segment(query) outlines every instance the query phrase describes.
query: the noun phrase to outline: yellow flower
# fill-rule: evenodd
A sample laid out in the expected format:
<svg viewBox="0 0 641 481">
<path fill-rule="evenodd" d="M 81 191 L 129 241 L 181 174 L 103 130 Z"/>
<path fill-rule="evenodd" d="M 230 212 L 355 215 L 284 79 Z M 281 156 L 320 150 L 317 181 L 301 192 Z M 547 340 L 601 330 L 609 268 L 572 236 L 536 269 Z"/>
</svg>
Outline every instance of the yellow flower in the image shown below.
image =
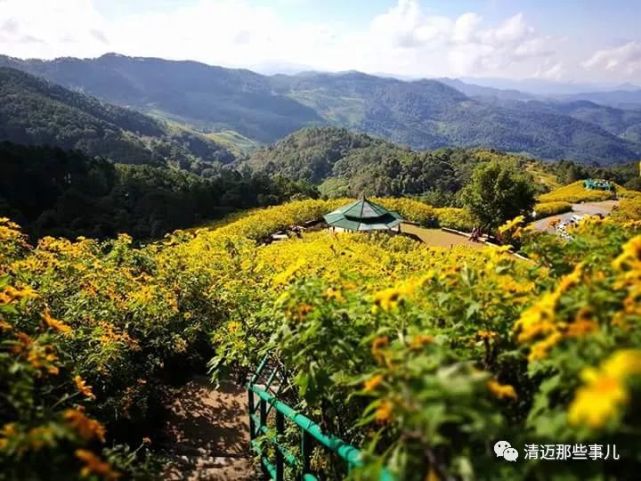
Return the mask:
<svg viewBox="0 0 641 481">
<path fill-rule="evenodd" d="M 517 395 L 515 390 L 513 386 L 508 384 L 502 384 L 495 380 L 492 379 L 487 382 L 487 388 L 493 395 L 499 399 L 516 399 Z"/>
<path fill-rule="evenodd" d="M 584 424 L 593 429 L 597 429 L 602 427 L 619 413 L 621 407 L 629 402 L 629 395 L 626 383 L 628 377 L 641 374 L 641 350 L 620 350 L 613 354 L 600 365 L 599 369 L 589 368 L 584 369 L 581 376 L 585 384 L 576 391 L 575 396 L 568 409 L 568 423 L 575 425 Z"/>
<path fill-rule="evenodd" d="M 331 287 L 325 291 L 325 297 L 328 299 L 332 300 L 332 299 L 337 301 L 338 302 L 342 302 L 346 301 L 340 290 L 335 289 Z"/>
<path fill-rule="evenodd" d="M 635 267 L 638 268 L 641 263 L 641 236 L 636 236 L 626 243 L 623 247 L 623 251 L 613 262 L 613 267 L 618 270 L 624 270 Z"/>
<path fill-rule="evenodd" d="M 375 294 L 374 298 L 374 302 L 376 306 L 381 308 L 384 311 L 389 311 L 396 308 L 399 303 L 401 295 L 401 290 L 397 288 L 390 288 L 379 292 Z"/>
<path fill-rule="evenodd" d="M 495 339 L 499 335 L 496 331 L 486 330 L 479 330 L 476 335 L 481 339 L 486 340 L 490 340 Z"/>
<path fill-rule="evenodd" d="M 393 409 L 393 405 L 391 401 L 387 400 L 382 400 L 375 412 L 375 417 L 376 421 L 380 423 L 384 423 L 388 422 L 391 418 Z"/>
<path fill-rule="evenodd" d="M 434 339 L 431 335 L 418 334 L 418 335 L 413 336 L 410 342 L 410 348 L 414 350 L 418 350 L 422 348 L 427 345 L 432 343 Z"/>
<path fill-rule="evenodd" d="M 628 399 L 628 395 L 626 390 L 618 379 L 603 376 L 596 379 L 587 386 L 578 389 L 568 411 L 568 420 L 571 425 L 585 424 L 591 428 L 596 429 L 601 427 L 618 412 L 618 409 L 621 404 L 627 403 Z"/>
<path fill-rule="evenodd" d="M 633 350 L 619 350 L 609 357 L 602 365 L 602 370 L 607 374 L 618 379 L 621 379 L 628 376 L 641 374 L 641 350 Z"/>
<path fill-rule="evenodd" d="M 64 334 L 69 334 L 73 330 L 69 326 L 62 322 L 52 317 L 49 311 L 50 310 L 46 310 L 42 316 L 47 326 Z"/>
<path fill-rule="evenodd" d="M 375 338 L 372 345 L 371 352 L 373 356 L 377 361 L 377 362 L 382 363 L 386 358 L 383 348 L 387 347 L 389 343 L 388 337 L 384 336 L 380 336 Z"/>
<path fill-rule="evenodd" d="M 367 380 L 364 384 L 364 391 L 369 392 L 373 391 L 374 390 L 381 384 L 383 380 L 383 376 L 381 375 L 374 375 L 374 376 Z"/>
<path fill-rule="evenodd" d="M 537 361 L 545 358 L 548 354 L 548 352 L 562 340 L 562 334 L 558 332 L 554 332 L 544 339 L 532 345 L 528 359 L 530 361 Z"/>
<path fill-rule="evenodd" d="M 75 409 L 71 408 L 66 410 L 63 415 L 64 418 L 70 426 L 82 438 L 86 440 L 98 439 L 104 443 L 106 431 L 102 424 L 96 420 L 87 417 L 81 409 Z"/>
<path fill-rule="evenodd" d="M 91 451 L 83 449 L 79 449 L 75 451 L 75 456 L 84 463 L 84 465 L 80 473 L 82 477 L 89 477 L 93 475 L 99 476 L 108 481 L 115 481 L 122 475 L 114 470 L 112 468 L 108 463 L 102 460 Z"/>
<path fill-rule="evenodd" d="M 578 263 L 573 270 L 573 272 L 565 276 L 561 279 L 557 288 L 557 293 L 562 293 L 579 284 L 582 277 L 583 263 Z"/>
<path fill-rule="evenodd" d="M 503 234 L 509 232 L 519 227 L 525 220 L 524 216 L 520 215 L 511 220 L 508 221 L 498 228 L 498 233 Z"/>
<path fill-rule="evenodd" d="M 93 392 L 91 386 L 88 386 L 81 376 L 77 375 L 74 378 L 74 382 L 79 392 L 87 398 L 93 400 L 97 399 Z"/>
<path fill-rule="evenodd" d="M 305 264 L 305 259 L 299 259 L 291 265 L 284 271 L 278 274 L 274 277 L 272 282 L 275 287 L 286 284 L 291 280 L 298 270 L 299 271 Z"/>
<path fill-rule="evenodd" d="M 547 293 L 542 297 L 540 301 L 524 311 L 515 325 L 515 330 L 519 331 L 518 342 L 523 343 L 532 340 L 540 335 L 546 335 L 556 330 L 556 327 L 553 321 L 555 316 L 554 310 L 559 297 L 557 293 Z"/>
</svg>

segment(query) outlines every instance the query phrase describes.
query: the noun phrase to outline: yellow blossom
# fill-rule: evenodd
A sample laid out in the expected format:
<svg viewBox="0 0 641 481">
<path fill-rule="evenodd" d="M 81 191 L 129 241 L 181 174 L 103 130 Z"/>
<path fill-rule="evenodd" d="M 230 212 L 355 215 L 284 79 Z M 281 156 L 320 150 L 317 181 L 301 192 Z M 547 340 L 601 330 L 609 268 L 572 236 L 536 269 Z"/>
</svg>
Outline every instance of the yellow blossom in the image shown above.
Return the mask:
<svg viewBox="0 0 641 481">
<path fill-rule="evenodd" d="M 373 391 L 381 384 L 383 380 L 383 376 L 381 375 L 374 375 L 369 379 L 364 382 L 364 391 L 369 392 Z"/>
<path fill-rule="evenodd" d="M 400 299 L 402 291 L 397 288 L 390 288 L 379 292 L 375 294 L 374 298 L 374 302 L 376 306 L 381 308 L 384 311 L 389 311 L 394 309 L 398 306 Z"/>
<path fill-rule="evenodd" d="M 383 348 L 387 347 L 389 343 L 388 337 L 384 336 L 380 336 L 375 338 L 372 344 L 371 352 L 373 356 L 379 363 L 384 361 L 386 357 Z"/>
<path fill-rule="evenodd" d="M 63 322 L 53 318 L 47 309 L 42 316 L 47 326 L 64 334 L 69 334 L 73 330 L 67 325 Z"/>
<path fill-rule="evenodd" d="M 70 408 L 65 411 L 63 415 L 64 419 L 67 421 L 71 428 L 75 430 L 80 437 L 86 440 L 98 439 L 104 443 L 106 431 L 103 425 L 99 422 L 86 416 L 83 411 L 84 410 Z"/>
<path fill-rule="evenodd" d="M 105 462 L 92 452 L 84 449 L 79 449 L 75 451 L 75 456 L 84 463 L 84 465 L 80 472 L 81 476 L 85 478 L 96 475 L 108 481 L 114 481 L 120 478 L 121 474 L 114 470 L 112 468 L 109 463 Z"/>
<path fill-rule="evenodd" d="M 576 391 L 575 396 L 568 409 L 568 422 L 573 425 L 584 424 L 593 429 L 598 429 L 602 427 L 619 413 L 622 406 L 629 402 L 629 395 L 626 382 L 629 377 L 641 375 L 641 350 L 621 350 L 614 353 L 602 363 L 598 369 L 590 368 L 583 369 L 581 376 L 585 384 Z"/>
<path fill-rule="evenodd" d="M 517 395 L 515 390 L 513 386 L 508 384 L 502 384 L 495 380 L 492 379 L 487 382 L 487 388 L 493 395 L 499 399 L 516 399 Z"/>
<path fill-rule="evenodd" d="M 96 398 L 92 390 L 91 386 L 87 385 L 80 375 L 76 375 L 74 378 L 74 382 L 79 392 L 84 396 L 89 399 L 95 400 Z"/>
<path fill-rule="evenodd" d="M 432 343 L 434 340 L 433 336 L 429 335 L 421 334 L 417 334 L 411 338 L 410 343 L 410 348 L 414 350 L 420 349 L 427 345 Z"/>
<path fill-rule="evenodd" d="M 376 410 L 375 414 L 375 418 L 377 422 L 382 423 L 386 423 L 391 419 L 393 410 L 393 405 L 391 401 L 387 400 L 382 400 Z"/>
</svg>

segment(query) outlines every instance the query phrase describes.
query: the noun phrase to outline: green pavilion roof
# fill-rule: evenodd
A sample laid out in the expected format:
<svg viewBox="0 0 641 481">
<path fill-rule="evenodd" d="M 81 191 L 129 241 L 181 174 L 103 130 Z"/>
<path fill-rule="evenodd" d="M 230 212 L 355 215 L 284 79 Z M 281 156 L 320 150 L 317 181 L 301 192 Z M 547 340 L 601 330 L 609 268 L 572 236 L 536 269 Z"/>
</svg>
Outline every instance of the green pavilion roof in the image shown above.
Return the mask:
<svg viewBox="0 0 641 481">
<path fill-rule="evenodd" d="M 381 206 L 363 197 L 352 203 L 342 207 L 324 216 L 324 220 L 331 226 L 354 231 L 387 230 L 394 228 L 403 222 L 402 218 L 398 213 L 388 210 Z"/>
</svg>

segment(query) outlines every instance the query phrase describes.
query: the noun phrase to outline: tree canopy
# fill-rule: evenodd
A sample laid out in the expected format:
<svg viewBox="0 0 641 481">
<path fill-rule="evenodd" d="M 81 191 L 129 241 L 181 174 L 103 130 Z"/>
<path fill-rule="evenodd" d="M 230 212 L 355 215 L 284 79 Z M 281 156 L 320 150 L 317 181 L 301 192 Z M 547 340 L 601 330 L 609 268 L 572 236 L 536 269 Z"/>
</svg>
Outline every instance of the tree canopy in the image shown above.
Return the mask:
<svg viewBox="0 0 641 481">
<path fill-rule="evenodd" d="M 462 196 L 463 202 L 485 227 L 495 228 L 507 221 L 520 215 L 526 215 L 531 212 L 535 202 L 535 196 L 534 181 L 530 175 L 521 171 L 515 162 L 506 162 L 493 161 L 478 165 L 474 171 L 469 184 L 463 189 Z"/>
</svg>

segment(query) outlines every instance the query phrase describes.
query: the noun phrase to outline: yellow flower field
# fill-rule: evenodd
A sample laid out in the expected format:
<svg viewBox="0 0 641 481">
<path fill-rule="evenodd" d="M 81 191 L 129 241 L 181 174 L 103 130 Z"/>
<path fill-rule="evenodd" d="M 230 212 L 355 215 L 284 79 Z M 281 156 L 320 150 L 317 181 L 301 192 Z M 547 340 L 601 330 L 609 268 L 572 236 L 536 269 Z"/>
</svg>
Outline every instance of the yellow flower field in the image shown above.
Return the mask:
<svg viewBox="0 0 641 481">
<path fill-rule="evenodd" d="M 289 402 L 347 441 L 364 448 L 371 463 L 350 475 L 355 479 L 375 479 L 384 464 L 401 480 L 446 479 L 514 480 L 545 479 L 547 467 L 534 463 L 522 472 L 494 459 L 492 440 L 507 439 L 515 446 L 606 439 L 614 441 L 632 470 L 637 468 L 640 424 L 633 409 L 640 399 L 641 297 L 641 226 L 628 207 L 624 219 L 582 221 L 568 240 L 518 227 L 521 250 L 530 260 L 517 259 L 504 248 L 432 248 L 405 237 L 382 234 L 336 234 L 322 230 L 267 245 L 259 242 L 274 231 L 319 217 L 345 202 L 307 200 L 256 211 L 211 228 L 171 234 L 162 241 L 138 248 L 126 234 L 110 241 L 43 239 L 33 247 L 9 220 L 0 221 L 0 363 L 2 392 L 12 393 L 0 403 L 0 466 L 10 475 L 27 472 L 76 473 L 69 479 L 153 479 L 160 469 L 148 447 L 146 425 L 159 394 L 157 379 L 174 373 L 200 369 L 208 362 L 214 376 L 249 374 L 266 353 L 281 359 L 296 390 Z M 445 216 L 466 216 L 461 211 L 443 211 L 412 200 L 383 199 L 379 202 L 424 226 L 442 222 Z M 568 473 L 565 479 L 613 479 L 608 467 L 593 464 L 582 475 Z M 518 219 L 501 230 L 513 232 Z"/>
</svg>

